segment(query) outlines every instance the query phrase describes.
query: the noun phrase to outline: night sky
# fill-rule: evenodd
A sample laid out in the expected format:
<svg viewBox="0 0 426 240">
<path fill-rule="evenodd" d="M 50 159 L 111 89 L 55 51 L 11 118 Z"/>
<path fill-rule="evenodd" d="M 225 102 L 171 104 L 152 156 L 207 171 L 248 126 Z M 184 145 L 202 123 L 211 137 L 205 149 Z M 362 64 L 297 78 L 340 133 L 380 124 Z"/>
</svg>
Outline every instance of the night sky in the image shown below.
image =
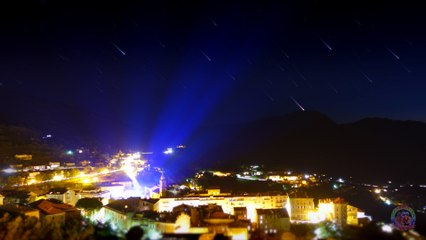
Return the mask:
<svg viewBox="0 0 426 240">
<path fill-rule="evenodd" d="M 351 122 L 367 117 L 380 117 L 426 121 L 426 18 L 424 1 L 320 1 L 228 1 L 89 1 L 47 1 L 2 1 L 0 8 L 0 120 L 10 123 L 33 123 L 43 132 L 54 131 L 48 127 L 76 129 L 102 139 L 119 139 L 136 145 L 147 138 L 151 147 L 168 142 L 177 143 L 183 141 L 202 126 L 239 123 L 304 110 L 312 110 L 322 112 L 338 122 Z"/>
</svg>

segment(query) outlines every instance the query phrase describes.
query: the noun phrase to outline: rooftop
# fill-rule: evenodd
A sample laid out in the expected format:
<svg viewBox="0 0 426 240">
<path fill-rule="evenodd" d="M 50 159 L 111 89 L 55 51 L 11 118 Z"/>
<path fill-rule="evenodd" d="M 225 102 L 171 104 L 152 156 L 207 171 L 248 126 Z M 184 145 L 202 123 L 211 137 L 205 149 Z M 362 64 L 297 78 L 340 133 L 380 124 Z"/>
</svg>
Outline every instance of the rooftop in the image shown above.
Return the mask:
<svg viewBox="0 0 426 240">
<path fill-rule="evenodd" d="M 285 208 L 282 208 L 278 209 L 256 209 L 258 215 L 272 215 L 277 216 L 281 218 L 289 218 L 289 215 L 286 209 Z"/>
<path fill-rule="evenodd" d="M 8 212 L 24 213 L 29 212 L 38 211 L 38 210 L 27 206 L 14 204 L 8 204 L 0 206 L 0 210 L 2 210 Z"/>
<path fill-rule="evenodd" d="M 31 192 L 23 190 L 2 190 L 1 192 L 0 190 L 0 195 L 4 196 L 5 197 L 9 197 L 25 199 L 29 197 L 31 194 Z"/>
<path fill-rule="evenodd" d="M 63 194 L 67 192 L 69 190 L 66 188 L 53 188 L 49 190 L 47 194 Z"/>
<path fill-rule="evenodd" d="M 130 197 L 132 198 L 125 199 L 121 199 L 111 202 L 104 207 L 106 207 L 110 209 L 116 210 L 120 212 L 126 213 L 131 212 L 139 212 L 145 210 L 147 210 L 149 204 L 153 204 L 158 200 L 152 199 L 144 199 L 136 197 Z"/>
<path fill-rule="evenodd" d="M 42 213 L 46 215 L 64 213 L 70 211 L 78 211 L 77 209 L 70 205 L 62 203 L 55 202 L 50 200 L 41 199 L 30 204 L 33 207 L 39 209 Z"/>
</svg>

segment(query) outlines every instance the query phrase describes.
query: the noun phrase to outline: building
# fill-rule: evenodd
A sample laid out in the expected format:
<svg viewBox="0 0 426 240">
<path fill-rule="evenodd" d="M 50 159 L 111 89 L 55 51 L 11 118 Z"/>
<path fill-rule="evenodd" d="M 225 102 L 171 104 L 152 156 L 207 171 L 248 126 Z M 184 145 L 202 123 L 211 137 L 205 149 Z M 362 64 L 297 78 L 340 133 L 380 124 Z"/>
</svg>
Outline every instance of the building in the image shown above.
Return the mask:
<svg viewBox="0 0 426 240">
<path fill-rule="evenodd" d="M 111 222 L 115 227 L 119 229 L 126 230 L 133 226 L 133 219 L 136 214 L 145 211 L 149 210 L 153 210 L 154 201 L 149 199 L 144 199 L 133 197 L 134 198 L 122 199 L 113 201 L 108 204 L 104 206 L 104 219 Z"/>
<path fill-rule="evenodd" d="M 163 173 L 161 173 L 161 175 L 159 183 L 159 193 L 160 197 L 166 196 L 165 195 L 165 194 L 167 190 L 167 186 L 165 178 Z"/>
<path fill-rule="evenodd" d="M 119 199 L 123 198 L 125 190 L 125 186 L 121 184 L 102 183 L 99 185 L 101 191 L 105 191 L 109 193 L 107 196 L 107 198 L 112 199 Z"/>
<path fill-rule="evenodd" d="M 65 204 L 57 200 L 51 199 L 52 200 L 41 199 L 30 204 L 30 206 L 40 211 L 40 219 L 50 222 L 56 222 L 61 224 L 65 224 L 65 221 L 69 219 L 77 219 L 81 218 L 80 210 L 68 204 Z"/>
<path fill-rule="evenodd" d="M 92 189 L 85 189 L 76 192 L 76 196 L 77 202 L 79 199 L 86 198 L 94 198 L 98 199 L 105 205 L 109 203 L 110 197 L 111 196 L 110 192 L 105 190 L 101 190 L 101 188 L 94 188 Z"/>
<path fill-rule="evenodd" d="M 15 159 L 19 160 L 28 161 L 28 160 L 32 160 L 32 157 L 34 157 L 30 154 L 15 154 Z"/>
<path fill-rule="evenodd" d="M 56 169 L 60 167 L 60 162 L 49 162 L 49 168 L 52 169 Z"/>
<path fill-rule="evenodd" d="M 258 229 L 266 234 L 280 234 L 282 233 L 290 230 L 290 218 L 286 208 L 282 208 L 280 209 L 256 209 L 257 215 L 257 221 L 256 221 Z"/>
<path fill-rule="evenodd" d="M 78 199 L 77 198 L 74 190 L 72 190 L 65 188 L 52 188 L 54 189 L 50 189 L 46 195 L 46 199 L 55 199 L 60 201 L 66 204 L 75 205 Z"/>
<path fill-rule="evenodd" d="M 220 205 L 203 205 L 198 207 L 194 207 L 189 205 L 181 205 L 174 207 L 172 212 L 158 212 L 150 210 L 143 210 L 145 207 L 136 207 L 139 201 L 149 201 L 144 199 L 132 198 L 134 199 L 118 200 L 113 202 L 104 207 L 105 213 L 104 219 L 111 222 L 116 229 L 126 230 L 134 226 L 141 226 L 148 235 L 153 232 L 165 235 L 186 236 L 189 234 L 195 236 L 201 234 L 212 234 L 219 233 L 225 236 L 233 236 L 233 239 L 248 239 L 247 226 L 241 227 L 232 227 L 229 225 L 235 221 L 234 216 L 224 213 Z M 126 203 L 134 202 L 133 207 L 122 205 Z"/>
<path fill-rule="evenodd" d="M 334 223 L 339 226 L 343 226 L 346 225 L 347 221 L 347 204 L 343 199 L 339 198 L 333 200 L 331 199 L 320 199 L 318 205 L 318 212 L 319 220 L 322 221 L 326 220 Z"/>
<path fill-rule="evenodd" d="M 341 227 L 346 225 L 347 223 L 347 203 L 344 199 L 340 198 L 338 198 L 333 201 L 334 207 L 334 218 L 335 216 L 334 222 L 336 225 Z"/>
<path fill-rule="evenodd" d="M 213 190 L 210 195 L 206 194 L 181 197 L 161 197 L 154 206 L 154 210 L 158 212 L 162 212 L 164 211 L 171 212 L 174 207 L 184 204 L 195 207 L 212 204 L 216 204 L 222 207 L 224 213 L 233 215 L 235 207 L 246 207 L 247 213 L 247 219 L 250 219 L 253 223 L 255 220 L 255 209 L 269 209 L 282 208 L 286 206 L 288 198 L 288 195 L 260 195 L 262 194 L 252 195 L 232 196 L 229 194 L 223 194 Z"/>
<path fill-rule="evenodd" d="M 358 219 L 358 215 L 359 209 L 355 207 L 348 204 L 347 205 L 347 224 L 350 225 L 358 226 L 359 222 Z"/>
<path fill-rule="evenodd" d="M 35 193 L 27 191 L 21 190 L 4 190 L 0 192 L 0 202 L 5 205 L 8 204 L 25 204 L 30 203 L 36 200 L 37 196 Z"/>
<path fill-rule="evenodd" d="M 342 227 L 346 225 L 353 225 L 358 226 L 360 219 L 367 217 L 357 208 L 348 204 L 344 199 L 340 198 L 334 199 L 319 199 L 318 204 L 318 208 L 308 212 L 308 217 L 311 222 L 315 222 L 328 221 L 332 222 L 336 224 L 336 226 Z"/>
<path fill-rule="evenodd" d="M 0 213 L 8 213 L 13 216 L 21 216 L 34 217 L 38 219 L 40 218 L 39 210 L 22 205 L 14 204 L 6 204 L 8 205 L 4 205 L 0 206 Z"/>
<path fill-rule="evenodd" d="M 315 211 L 315 207 L 314 203 L 313 198 L 290 198 L 289 202 L 290 212 L 290 217 L 291 221 L 309 221 L 310 219 L 309 214 L 314 211 Z"/>
<path fill-rule="evenodd" d="M 247 220 L 247 208 L 245 207 L 234 207 L 234 215 L 237 221 L 240 220 Z"/>
</svg>

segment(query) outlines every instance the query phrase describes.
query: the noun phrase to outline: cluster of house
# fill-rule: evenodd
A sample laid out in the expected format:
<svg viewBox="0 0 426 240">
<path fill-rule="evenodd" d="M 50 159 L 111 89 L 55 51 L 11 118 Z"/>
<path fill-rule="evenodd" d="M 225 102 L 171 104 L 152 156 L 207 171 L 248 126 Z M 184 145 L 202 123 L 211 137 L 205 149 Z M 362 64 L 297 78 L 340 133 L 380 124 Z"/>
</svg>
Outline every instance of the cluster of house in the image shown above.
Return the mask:
<svg viewBox="0 0 426 240">
<path fill-rule="evenodd" d="M 140 226 L 148 232 L 159 232 L 163 234 L 204 234 L 219 233 L 237 239 L 247 239 L 248 233 L 256 229 L 265 234 L 281 234 L 290 230 L 290 222 L 318 222 L 327 220 L 334 222 L 337 226 L 352 225 L 357 225 L 369 219 L 362 212 L 342 199 L 320 199 L 316 207 L 313 198 L 292 198 L 287 195 L 275 194 L 263 194 L 235 196 L 228 193 L 221 193 L 219 189 L 209 189 L 205 194 L 193 194 L 182 197 L 161 197 L 157 199 L 147 199 L 136 197 L 124 199 L 110 199 L 108 192 L 100 188 L 76 192 L 65 188 L 52 189 L 41 198 L 25 191 L 0 191 L 0 211 L 19 214 L 58 221 L 65 222 L 67 218 L 80 215 L 80 210 L 74 207 L 78 199 L 85 198 L 92 198 L 103 199 L 104 206 L 97 214 L 100 220 L 111 223 L 116 229 L 125 231 L 134 226 Z"/>
<path fill-rule="evenodd" d="M 180 232 L 193 233 L 205 233 L 216 232 L 231 236 L 235 239 L 239 239 L 234 236 L 246 236 L 241 238 L 245 240 L 249 232 L 256 229 L 265 234 L 281 234 L 290 230 L 290 222 L 309 223 L 314 223 L 327 220 L 333 222 L 338 226 L 353 225 L 359 225 L 370 220 L 362 211 L 339 198 L 335 199 L 320 199 L 316 205 L 313 198 L 292 198 L 287 195 L 273 194 L 262 194 L 235 196 L 225 193 L 221 193 L 219 189 L 210 189 L 204 194 L 188 195 L 184 197 L 162 197 L 158 199 L 148 199 L 132 198 L 114 201 L 103 207 L 103 217 L 112 223 L 118 228 L 128 229 L 135 225 L 142 226 L 147 230 L 156 230 L 168 234 Z"/>
<path fill-rule="evenodd" d="M 72 204 L 65 203 L 70 201 L 70 193 L 67 189 L 61 188 L 51 189 L 43 198 L 31 192 L 19 190 L 6 190 L 0 191 L 0 213 L 8 213 L 13 216 L 17 216 L 22 215 L 36 218 L 50 222 L 57 222 L 63 224 L 69 219 L 82 217 L 79 209 L 75 208 Z"/>
</svg>

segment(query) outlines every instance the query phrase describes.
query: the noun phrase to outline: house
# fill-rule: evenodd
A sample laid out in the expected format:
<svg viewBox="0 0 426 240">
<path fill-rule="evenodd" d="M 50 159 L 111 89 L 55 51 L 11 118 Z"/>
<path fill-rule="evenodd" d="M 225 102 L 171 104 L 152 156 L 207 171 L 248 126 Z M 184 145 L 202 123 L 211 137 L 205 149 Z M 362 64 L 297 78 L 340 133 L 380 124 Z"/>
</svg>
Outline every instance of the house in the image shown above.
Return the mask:
<svg viewBox="0 0 426 240">
<path fill-rule="evenodd" d="M 75 219 L 79 219 L 81 216 L 80 210 L 68 204 L 65 204 L 57 200 L 53 199 L 48 200 L 42 199 L 37 201 L 30 204 L 30 206 L 40 211 L 40 219 L 50 222 L 57 222 L 61 224 L 65 224 L 66 220 L 74 218 Z"/>
<path fill-rule="evenodd" d="M 136 197 L 131 197 L 133 198 L 115 200 L 104 206 L 104 212 L 105 220 L 110 221 L 116 228 L 124 230 L 128 230 L 132 225 L 132 219 L 136 213 L 149 210 L 153 210 L 153 206 L 156 200 L 138 198 Z"/>
<path fill-rule="evenodd" d="M 5 196 L 0 193 L 0 206 L 4 204 L 4 202 L 3 204 L 4 200 Z"/>
<path fill-rule="evenodd" d="M 3 213 L 7 213 L 13 216 L 21 216 L 34 217 L 38 219 L 40 218 L 39 210 L 37 209 L 31 208 L 27 206 L 14 204 L 6 204 L 8 205 L 4 205 L 0 206 L 0 215 L 3 215 Z"/>
<path fill-rule="evenodd" d="M 54 189 L 50 189 L 46 194 L 46 199 L 55 199 L 60 201 L 66 204 L 75 205 L 77 201 L 77 198 L 74 190 L 70 190 L 66 188 L 52 188 Z"/>
<path fill-rule="evenodd" d="M 120 184 L 114 184 L 107 182 L 109 183 L 101 183 L 97 185 L 99 186 L 101 191 L 103 191 L 107 192 L 106 196 L 105 197 L 109 199 L 118 199 L 123 198 L 125 190 L 125 186 Z"/>
<path fill-rule="evenodd" d="M 247 207 L 234 207 L 234 214 L 236 218 L 236 220 L 245 220 L 249 219 L 247 217 Z"/>
<path fill-rule="evenodd" d="M 4 190 L 0 191 L 0 203 L 5 204 L 3 205 L 10 204 L 25 204 L 30 203 L 36 200 L 36 194 L 32 192 L 21 190 Z"/>
<path fill-rule="evenodd" d="M 78 200 L 84 198 L 94 198 L 98 199 L 105 205 L 109 203 L 110 197 L 110 192 L 105 190 L 101 190 L 101 188 L 86 188 L 79 191 L 77 191 L 76 194 L 76 199 Z"/>
<path fill-rule="evenodd" d="M 286 208 L 283 208 L 279 209 L 256 209 L 257 215 L 257 221 L 258 229 L 266 234 L 279 234 L 290 230 L 290 218 Z"/>
<path fill-rule="evenodd" d="M 289 205 L 290 210 L 289 213 L 290 217 L 292 221 L 308 221 L 310 220 L 309 215 L 310 212 L 315 211 L 315 207 L 313 198 L 290 198 Z"/>
</svg>

